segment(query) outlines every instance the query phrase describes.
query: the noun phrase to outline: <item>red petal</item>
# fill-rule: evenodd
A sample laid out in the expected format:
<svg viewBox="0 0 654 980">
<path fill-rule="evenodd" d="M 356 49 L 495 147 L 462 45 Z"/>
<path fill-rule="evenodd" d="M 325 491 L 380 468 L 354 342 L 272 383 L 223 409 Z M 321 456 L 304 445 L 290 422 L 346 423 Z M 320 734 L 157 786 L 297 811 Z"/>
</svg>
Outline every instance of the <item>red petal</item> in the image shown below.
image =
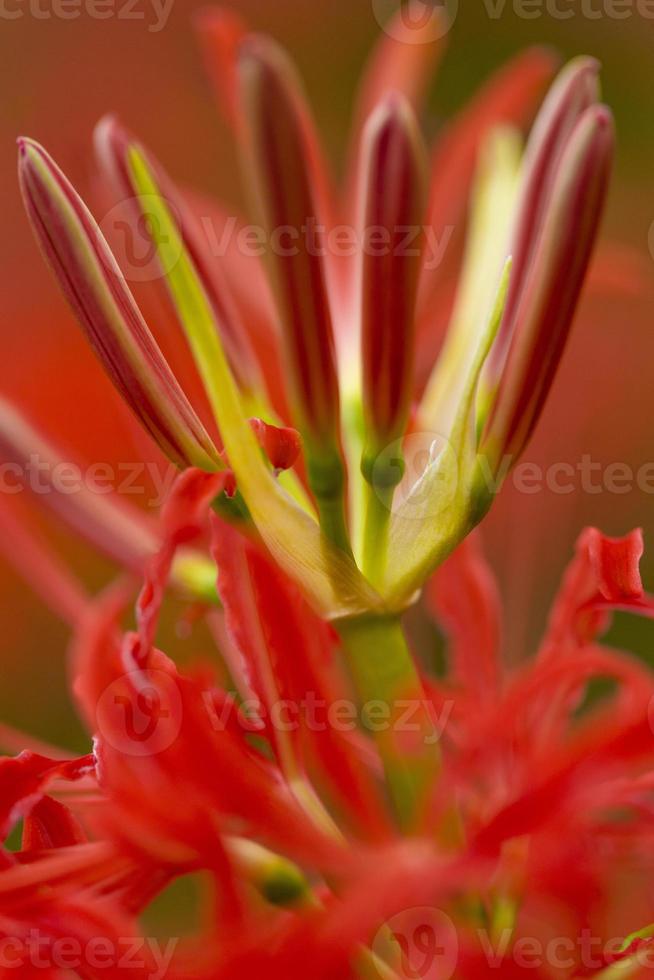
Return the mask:
<svg viewBox="0 0 654 980">
<path fill-rule="evenodd" d="M 629 606 L 641 609 L 639 601 L 644 597 L 638 564 L 643 553 L 642 531 L 636 530 L 621 539 L 608 538 L 596 529 L 588 528 L 582 534 L 577 543 L 576 555 L 566 571 L 562 586 L 553 607 L 543 648 L 553 653 L 567 648 L 571 642 L 576 644 L 592 641 L 606 626 L 605 601 L 610 609 Z"/>
<path fill-rule="evenodd" d="M 248 421 L 260 445 L 275 470 L 288 470 L 294 466 L 301 450 L 301 437 L 295 429 L 286 427 L 279 427 L 268 424 L 258 418 L 253 418 Z"/>
<path fill-rule="evenodd" d="M 406 99 L 418 116 L 421 112 L 426 94 L 447 45 L 447 35 L 435 36 L 429 18 L 421 31 L 420 27 L 407 25 L 403 13 L 399 10 L 386 27 L 372 52 L 360 81 L 350 141 L 350 159 L 347 182 L 352 203 L 356 188 L 356 180 L 361 134 L 371 115 L 382 101 L 394 93 Z M 349 212 L 354 213 L 353 202 Z"/>
<path fill-rule="evenodd" d="M 74 845 L 87 842 L 87 837 L 78 821 L 70 810 L 60 802 L 46 796 L 35 805 L 24 821 L 21 852 L 35 852 Z"/>
<path fill-rule="evenodd" d="M 218 586 L 227 616 L 227 624 L 246 663 L 252 688 L 265 706 L 268 719 L 279 703 L 288 703 L 295 708 L 292 746 L 277 745 L 278 755 L 290 748 L 295 757 L 295 765 L 306 763 L 310 777 L 314 774 L 312 765 L 319 765 L 320 782 L 327 780 L 326 789 L 349 814 L 350 820 L 377 836 L 388 833 L 388 823 L 372 780 L 362 766 L 350 740 L 329 721 L 329 708 L 337 698 L 334 689 L 334 636 L 330 627 L 313 613 L 294 586 L 288 581 L 265 553 L 231 527 L 213 517 L 213 551 L 219 570 Z M 314 726 L 303 713 L 309 698 L 320 713 Z M 274 742 L 278 734 L 273 727 L 271 734 Z"/>
<path fill-rule="evenodd" d="M 528 123 L 545 88 L 556 68 L 556 60 L 548 50 L 541 48 L 532 48 L 520 54 L 496 73 L 452 123 L 435 145 L 431 164 L 432 180 L 427 223 L 441 235 L 449 228 L 457 228 L 465 211 L 480 149 L 493 129 L 506 123 L 522 127 Z M 440 267 L 425 273 L 421 293 L 421 310 L 426 311 L 432 302 L 441 282 Z"/>
<path fill-rule="evenodd" d="M 406 238 L 423 225 L 425 202 L 425 161 L 421 137 L 409 106 L 394 95 L 378 108 L 365 129 L 361 157 L 362 232 L 366 239 L 362 257 L 361 280 L 362 353 L 363 369 L 363 401 L 369 435 L 375 444 L 369 448 L 374 454 L 402 435 L 406 426 L 412 393 L 416 295 L 424 242 L 422 236 Z M 372 231 L 377 236 L 381 230 L 387 234 L 381 251 L 367 238 Z"/>
<path fill-rule="evenodd" d="M 236 65 L 238 49 L 247 32 L 247 28 L 243 19 L 232 10 L 223 8 L 202 10 L 195 15 L 195 23 L 203 54 L 207 73 L 213 85 L 218 103 L 236 133 L 243 120 L 239 106 L 237 69 Z"/>
<path fill-rule="evenodd" d="M 6 558 L 18 571 L 27 583 L 50 607 L 54 613 L 70 624 L 75 624 L 84 612 L 87 599 L 85 591 L 80 583 L 60 559 L 55 550 L 48 546 L 32 523 L 24 505 L 19 507 L 15 498 L 0 499 L 0 549 Z"/>
<path fill-rule="evenodd" d="M 478 537 L 472 534 L 465 540 L 436 572 L 427 585 L 426 600 L 437 620 L 446 630 L 450 642 L 449 653 L 452 671 L 457 682 L 476 693 L 484 701 L 496 695 L 500 676 L 500 604 L 497 586 L 491 570 L 484 558 Z"/>
<path fill-rule="evenodd" d="M 179 546 L 189 541 L 200 533 L 210 504 L 224 489 L 231 476 L 230 472 L 225 470 L 215 473 L 209 473 L 196 469 L 188 469 L 179 475 L 162 510 L 162 520 L 164 539 L 160 550 L 151 560 L 146 570 L 144 584 L 137 603 L 137 617 L 139 626 L 140 646 L 139 656 L 146 659 L 153 644 L 160 611 L 175 554 Z"/>
<path fill-rule="evenodd" d="M 284 331 L 295 401 L 294 409 L 316 441 L 325 440 L 332 446 L 339 428 L 339 398 L 332 321 L 327 285 L 326 264 L 320 247 L 329 218 L 325 211 L 324 171 L 317 158 L 317 142 L 295 73 L 281 50 L 265 38 L 251 37 L 241 46 L 239 67 L 242 84 L 243 109 L 247 123 L 247 156 L 258 202 L 269 238 L 267 247 Z M 292 240 L 275 241 L 280 231 L 292 235 Z"/>
<path fill-rule="evenodd" d="M 24 201 L 37 239 L 90 343 L 115 386 L 145 427 L 167 455 L 179 466 L 200 465 L 209 469 L 218 469 L 217 450 L 178 384 L 141 314 L 113 255 L 92 216 L 70 183 L 44 149 L 32 141 L 20 140 L 19 145 L 19 173 Z"/>
<path fill-rule="evenodd" d="M 69 526 L 103 552 L 128 567 L 141 568 L 144 560 L 156 550 L 159 540 L 155 524 L 144 512 L 131 505 L 117 493 L 106 494 L 106 486 L 96 486 L 86 479 L 81 479 L 75 493 L 62 492 L 55 477 L 65 463 L 75 459 L 69 450 L 53 445 L 23 417 L 16 407 L 0 398 L 0 446 L 4 459 L 28 470 L 31 458 L 37 457 L 39 465 L 39 477 L 45 481 L 46 492 L 36 493 L 36 499 L 39 504 L 44 504 Z"/>
<path fill-rule="evenodd" d="M 92 755 L 71 760 L 61 761 L 49 759 L 30 752 L 24 752 L 14 758 L 0 758 L 0 837 L 4 839 L 18 820 L 26 815 L 45 793 L 49 784 L 57 778 L 75 780 L 95 769 L 95 761 Z"/>
<path fill-rule="evenodd" d="M 593 106 L 582 115 L 568 140 L 552 179 L 552 187 L 544 208 L 541 223 L 530 227 L 528 251 L 531 255 L 529 266 L 517 283 L 519 294 L 504 319 L 499 338 L 498 363 L 490 362 L 488 383 L 494 396 L 480 447 L 496 466 L 507 455 L 514 461 L 518 458 L 537 423 L 558 367 L 568 336 L 596 238 L 607 192 L 614 145 L 614 129 L 611 115 L 604 106 Z M 505 365 L 500 365 L 505 338 L 511 338 Z"/>
<path fill-rule="evenodd" d="M 171 212 L 178 220 L 181 237 L 215 314 L 216 329 L 220 332 L 230 364 L 240 385 L 248 391 L 259 390 L 261 386 L 259 368 L 250 342 L 248 329 L 232 297 L 230 287 L 220 257 L 212 255 L 208 237 L 182 195 L 156 158 L 127 132 L 113 116 L 102 119 L 95 131 L 96 154 L 102 175 L 113 190 L 116 200 L 133 202 L 132 217 L 135 222 L 141 220 L 142 212 L 138 202 L 138 193 L 132 182 L 127 161 L 130 148 L 136 147 L 148 162 Z"/>
</svg>

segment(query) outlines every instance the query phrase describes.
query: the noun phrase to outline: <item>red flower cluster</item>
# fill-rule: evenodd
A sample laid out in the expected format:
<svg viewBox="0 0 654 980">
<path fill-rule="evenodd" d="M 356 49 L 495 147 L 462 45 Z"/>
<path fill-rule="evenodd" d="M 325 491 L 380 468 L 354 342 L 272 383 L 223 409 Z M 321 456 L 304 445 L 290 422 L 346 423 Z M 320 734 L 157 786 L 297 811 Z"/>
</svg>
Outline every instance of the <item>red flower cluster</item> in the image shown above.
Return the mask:
<svg viewBox="0 0 654 980">
<path fill-rule="evenodd" d="M 141 943 L 139 964 L 126 971 L 120 961 L 128 937 L 137 937 L 139 912 L 176 876 L 203 871 L 212 897 L 200 936 L 178 944 L 165 966 L 167 977 L 303 977 L 330 978 L 361 976 L 408 977 L 429 951 L 421 937 L 436 935 L 439 947 L 423 977 L 558 976 L 556 965 L 568 957 L 566 976 L 599 975 L 619 955 L 627 918 L 638 925 L 650 918 L 653 679 L 645 665 L 597 642 L 616 609 L 654 617 L 654 600 L 643 593 L 637 566 L 643 546 L 638 532 L 616 542 L 591 529 L 582 535 L 535 659 L 511 672 L 500 660 L 500 613 L 491 573 L 472 537 L 442 566 L 427 586 L 426 606 L 448 637 L 448 670 L 442 678 L 423 671 L 424 697 L 438 726 L 442 765 L 411 833 L 400 838 L 382 791 L 380 761 L 366 730 L 389 723 L 382 705 L 366 705 L 363 724 L 345 710 L 354 701 L 334 631 L 313 613 L 297 589 L 257 543 L 212 515 L 211 534 L 223 611 L 208 612 L 230 674 L 230 690 L 206 661 L 182 672 L 153 645 L 159 612 L 175 550 L 203 532 L 220 477 L 190 470 L 182 476 L 164 513 L 164 544 L 150 564 L 136 608 L 136 631 L 124 632 L 119 624 L 130 596 L 125 583 L 86 603 L 71 649 L 72 690 L 94 740 L 94 754 L 72 761 L 28 751 L 0 763 L 0 794 L 3 836 L 23 820 L 21 849 L 4 852 L 0 878 L 3 966 L 7 976 L 43 975 L 34 965 L 34 943 L 55 976 L 79 953 L 75 966 L 81 977 L 157 975 L 152 946 Z M 414 705 L 406 701 L 396 735 L 409 749 L 415 736 Z M 100 968 L 88 951 L 91 938 L 104 937 L 111 955 Z M 588 689 L 596 679 L 611 680 L 611 697 L 591 704 Z M 626 952 L 641 959 L 648 943 L 631 941 Z"/>
</svg>

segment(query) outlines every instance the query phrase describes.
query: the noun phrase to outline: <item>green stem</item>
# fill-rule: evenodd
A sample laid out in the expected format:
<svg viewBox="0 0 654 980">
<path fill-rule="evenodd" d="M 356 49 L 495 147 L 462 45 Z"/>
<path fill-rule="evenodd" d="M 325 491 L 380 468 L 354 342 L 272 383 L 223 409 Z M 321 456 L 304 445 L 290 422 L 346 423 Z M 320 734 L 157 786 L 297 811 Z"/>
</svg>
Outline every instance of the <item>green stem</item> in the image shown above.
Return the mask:
<svg viewBox="0 0 654 980">
<path fill-rule="evenodd" d="M 345 486 L 345 475 L 339 447 L 335 445 L 316 445 L 307 440 L 306 449 L 308 479 L 318 507 L 321 530 L 329 540 L 351 557 L 352 552 L 346 519 L 344 494 Z"/>
<path fill-rule="evenodd" d="M 317 502 L 321 529 L 328 539 L 352 558 L 352 551 L 346 521 L 343 500 L 340 496 L 336 498 L 330 497 L 316 497 Z"/>
<path fill-rule="evenodd" d="M 427 794 L 440 769 L 440 753 L 437 733 L 423 687 L 405 640 L 399 616 L 367 616 L 341 621 L 337 625 L 347 653 L 350 670 L 360 703 L 364 725 L 374 736 L 383 764 L 388 792 L 400 826 L 405 830 L 411 830 L 422 813 Z"/>
<path fill-rule="evenodd" d="M 394 487 L 382 489 L 378 489 L 366 483 L 365 519 L 363 540 L 362 571 L 374 587 L 380 587 L 384 580 L 387 564 L 389 531 Z"/>
</svg>

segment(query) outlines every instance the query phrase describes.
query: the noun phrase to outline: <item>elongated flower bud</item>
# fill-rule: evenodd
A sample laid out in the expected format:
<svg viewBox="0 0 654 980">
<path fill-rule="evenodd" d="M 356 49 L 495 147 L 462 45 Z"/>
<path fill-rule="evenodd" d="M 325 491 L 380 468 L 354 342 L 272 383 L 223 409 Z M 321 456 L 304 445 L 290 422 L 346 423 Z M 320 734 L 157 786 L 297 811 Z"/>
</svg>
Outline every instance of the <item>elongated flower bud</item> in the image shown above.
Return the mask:
<svg viewBox="0 0 654 980">
<path fill-rule="evenodd" d="M 603 105 L 586 109 L 569 139 L 556 171 L 542 229 L 514 316 L 511 345 L 498 389 L 492 401 L 480 451 L 496 465 L 505 454 L 514 459 L 521 453 L 538 419 L 553 380 L 569 331 L 592 251 L 606 195 L 614 145 L 614 130 L 611 113 Z"/>
<path fill-rule="evenodd" d="M 131 176 L 128 156 L 133 149 L 139 150 L 156 176 L 159 187 L 171 210 L 179 220 L 180 235 L 213 309 L 216 320 L 216 327 L 220 332 L 230 364 L 241 389 L 247 391 L 260 391 L 262 387 L 261 374 L 246 326 L 234 301 L 223 269 L 217 257 L 212 255 L 206 236 L 202 232 L 201 227 L 175 184 L 149 150 L 144 149 L 129 132 L 122 127 L 115 117 L 107 116 L 100 121 L 95 131 L 96 156 L 103 177 L 121 199 L 134 199 L 134 220 L 148 213 L 148 198 L 140 198 Z"/>
<path fill-rule="evenodd" d="M 582 57 L 572 61 L 561 71 L 545 100 L 532 130 L 523 162 L 520 197 L 514 221 L 511 246 L 513 260 L 512 275 L 505 312 L 499 336 L 489 359 L 487 377 L 498 376 L 504 366 L 515 323 L 515 315 L 538 242 L 538 238 L 550 199 L 559 163 L 577 123 L 585 111 L 599 101 L 598 64 L 594 58 Z"/>
<path fill-rule="evenodd" d="M 19 175 L 24 201 L 38 241 L 87 337 L 107 373 L 122 396 L 168 457 L 181 468 L 192 465 L 209 470 L 222 468 L 218 452 L 177 382 L 141 314 L 110 249 L 88 209 L 67 179 L 43 148 L 30 139 L 19 141 Z"/>
<path fill-rule="evenodd" d="M 339 398 L 331 314 L 327 291 L 323 244 L 320 181 L 307 110 L 294 74 L 283 53 L 267 39 L 250 36 L 241 46 L 240 67 L 243 101 L 247 124 L 246 147 L 258 204 L 268 235 L 270 263 L 285 335 L 295 406 L 301 428 L 312 442 L 335 444 L 339 424 Z"/>
<path fill-rule="evenodd" d="M 362 162 L 363 242 L 361 281 L 363 402 L 366 419 L 369 450 L 375 454 L 403 434 L 409 412 L 413 375 L 416 294 L 422 254 L 422 224 L 425 206 L 426 156 L 409 104 L 393 95 L 373 115 L 365 132 Z"/>
</svg>

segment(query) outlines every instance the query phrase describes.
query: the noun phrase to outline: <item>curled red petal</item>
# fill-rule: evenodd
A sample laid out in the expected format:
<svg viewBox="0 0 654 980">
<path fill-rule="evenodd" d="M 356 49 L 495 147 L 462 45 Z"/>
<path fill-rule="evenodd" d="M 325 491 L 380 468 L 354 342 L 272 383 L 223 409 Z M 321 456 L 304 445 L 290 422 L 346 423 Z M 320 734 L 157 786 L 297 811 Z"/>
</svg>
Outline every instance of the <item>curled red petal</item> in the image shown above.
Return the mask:
<svg viewBox="0 0 654 980">
<path fill-rule="evenodd" d="M 180 546 L 198 535 L 201 531 L 211 502 L 230 484 L 231 474 L 227 469 L 213 474 L 191 467 L 179 475 L 162 510 L 163 541 L 159 551 L 150 561 L 145 570 L 144 583 L 137 602 L 137 615 L 140 639 L 140 658 L 146 658 L 153 644 L 157 624 L 175 553 Z"/>
<path fill-rule="evenodd" d="M 27 852 L 38 852 L 56 848 L 73 846 L 87 841 L 87 837 L 80 823 L 68 807 L 53 798 L 45 796 L 34 806 L 24 821 L 21 850 L 23 855 Z"/>
<path fill-rule="evenodd" d="M 297 430 L 289 427 L 279 427 L 269 424 L 258 418 L 253 418 L 248 421 L 260 445 L 275 470 L 288 470 L 295 465 L 301 450 L 301 438 Z"/>
<path fill-rule="evenodd" d="M 46 792 L 50 783 L 57 778 L 75 780 L 94 770 L 96 760 L 91 756 L 86 756 L 76 759 L 62 761 L 49 759 L 31 752 L 24 752 L 14 758 L 0 758 L 0 837 L 4 839 L 18 820 L 26 815 Z"/>
<path fill-rule="evenodd" d="M 643 531 L 635 530 L 623 538 L 608 538 L 595 528 L 587 528 L 578 539 L 575 556 L 566 571 L 561 588 L 554 603 L 542 649 L 553 653 L 568 649 L 571 643 L 578 644 L 592 640 L 605 628 L 607 609 L 631 606 L 638 610 L 644 595 L 639 568 L 640 559 L 643 553 Z"/>
</svg>

